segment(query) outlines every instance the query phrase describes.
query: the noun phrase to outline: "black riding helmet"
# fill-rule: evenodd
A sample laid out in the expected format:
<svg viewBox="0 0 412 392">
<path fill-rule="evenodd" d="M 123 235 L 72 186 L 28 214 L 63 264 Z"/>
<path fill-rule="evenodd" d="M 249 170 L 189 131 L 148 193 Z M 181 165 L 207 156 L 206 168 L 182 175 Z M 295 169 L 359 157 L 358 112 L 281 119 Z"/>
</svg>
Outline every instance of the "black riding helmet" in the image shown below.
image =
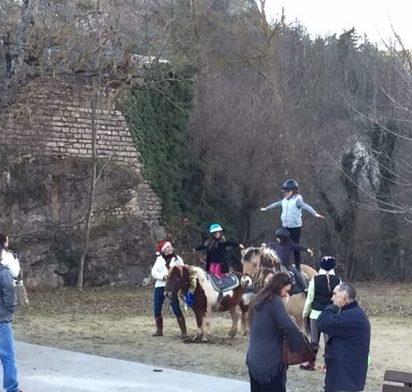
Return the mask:
<svg viewBox="0 0 412 392">
<path fill-rule="evenodd" d="M 298 184 L 296 180 L 294 179 L 289 179 L 285 180 L 282 186 L 282 190 L 291 191 L 297 191 L 298 189 Z"/>
<path fill-rule="evenodd" d="M 290 232 L 286 229 L 282 227 L 283 228 L 278 228 L 275 232 L 275 236 L 280 239 L 286 239 L 290 237 Z"/>
</svg>

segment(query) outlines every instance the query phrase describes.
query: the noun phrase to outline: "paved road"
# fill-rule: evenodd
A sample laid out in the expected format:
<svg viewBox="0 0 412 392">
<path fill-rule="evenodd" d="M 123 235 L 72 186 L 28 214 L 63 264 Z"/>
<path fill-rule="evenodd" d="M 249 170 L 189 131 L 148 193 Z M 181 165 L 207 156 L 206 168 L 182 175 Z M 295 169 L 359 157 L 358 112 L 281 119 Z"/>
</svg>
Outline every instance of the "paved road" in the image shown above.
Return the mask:
<svg viewBox="0 0 412 392">
<path fill-rule="evenodd" d="M 133 362 L 102 357 L 35 345 L 20 342 L 16 342 L 18 368 L 21 387 L 26 392 L 111 392 L 115 391 L 128 392 L 240 392 L 249 392 L 249 384 L 241 381 L 197 374 L 163 368 L 158 368 Z"/>
</svg>

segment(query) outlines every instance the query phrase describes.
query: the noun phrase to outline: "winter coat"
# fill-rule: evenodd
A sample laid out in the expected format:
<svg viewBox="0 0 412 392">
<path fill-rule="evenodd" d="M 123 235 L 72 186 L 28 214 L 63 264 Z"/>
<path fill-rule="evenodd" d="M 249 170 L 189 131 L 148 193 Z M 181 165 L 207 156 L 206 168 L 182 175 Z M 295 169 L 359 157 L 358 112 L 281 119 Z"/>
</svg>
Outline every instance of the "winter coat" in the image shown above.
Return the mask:
<svg viewBox="0 0 412 392">
<path fill-rule="evenodd" d="M 222 241 L 218 242 L 217 246 L 213 247 L 210 249 L 206 242 L 199 245 L 195 249 L 196 251 L 205 250 L 207 251 L 206 258 L 206 271 L 208 272 L 210 269 L 210 265 L 212 262 L 216 262 L 220 263 L 221 267 L 223 273 L 227 273 L 229 270 L 226 258 L 226 247 L 235 247 L 239 246 L 239 242 L 229 241 Z"/>
<path fill-rule="evenodd" d="M 8 322 L 12 321 L 13 315 L 17 304 L 17 300 L 15 290 L 13 277 L 9 270 L 4 266 L 0 264 L 0 318 L 0 322 Z"/>
<path fill-rule="evenodd" d="M 370 344 L 370 323 L 365 313 L 355 300 L 340 309 L 334 305 L 329 305 L 325 309 L 319 316 L 317 320 L 318 329 L 329 336 L 325 349 L 326 376 L 325 381 L 325 392 L 342 391 L 354 392 L 363 391 L 365 384 L 368 364 L 368 360 Z"/>
<path fill-rule="evenodd" d="M 312 278 L 309 284 L 305 303 L 303 313 L 303 318 L 309 317 L 312 319 L 316 320 L 324 309 L 333 303 L 331 299 L 335 286 L 341 283 L 341 279 L 336 275 L 334 270 L 327 271 L 320 268 L 318 274 L 313 278 Z M 326 275 L 329 275 L 329 279 L 331 291 L 328 287 Z"/>
<path fill-rule="evenodd" d="M 0 260 L 1 264 L 8 268 L 12 275 L 15 279 L 19 276 L 20 272 L 20 264 L 18 258 L 14 256 L 14 254 L 8 250 L 4 249 L 2 249 L 0 253 Z"/>
<path fill-rule="evenodd" d="M 177 255 L 173 255 L 168 263 L 167 263 L 166 259 L 163 255 L 159 255 L 156 260 L 153 266 L 151 271 L 152 277 L 156 280 L 155 287 L 166 287 L 166 282 L 163 277 L 168 274 L 169 268 L 179 265 L 185 265 L 181 257 Z"/>
<path fill-rule="evenodd" d="M 301 333 L 292 320 L 286 311 L 284 303 L 281 297 L 277 296 L 273 300 L 255 305 L 252 318 L 250 325 L 250 332 L 248 349 L 246 359 L 246 364 L 252 377 L 259 382 L 267 382 L 277 376 L 279 372 L 283 370 L 283 366 L 281 354 L 282 340 L 284 335 L 287 335 L 289 349 L 294 352 L 298 351 L 302 348 L 304 341 Z"/>
<path fill-rule="evenodd" d="M 282 207 L 281 218 L 282 226 L 286 228 L 297 228 L 302 226 L 302 209 L 303 209 L 314 215 L 318 214 L 310 205 L 304 202 L 302 196 L 299 194 L 295 194 L 288 198 L 284 198 L 267 206 L 266 209 L 270 209 L 278 207 Z"/>
<path fill-rule="evenodd" d="M 270 242 L 266 245 L 275 251 L 283 265 L 288 268 L 292 265 L 291 258 L 293 252 L 298 250 L 299 251 L 303 251 L 307 252 L 309 249 L 296 243 L 289 239 L 280 242 Z"/>
</svg>

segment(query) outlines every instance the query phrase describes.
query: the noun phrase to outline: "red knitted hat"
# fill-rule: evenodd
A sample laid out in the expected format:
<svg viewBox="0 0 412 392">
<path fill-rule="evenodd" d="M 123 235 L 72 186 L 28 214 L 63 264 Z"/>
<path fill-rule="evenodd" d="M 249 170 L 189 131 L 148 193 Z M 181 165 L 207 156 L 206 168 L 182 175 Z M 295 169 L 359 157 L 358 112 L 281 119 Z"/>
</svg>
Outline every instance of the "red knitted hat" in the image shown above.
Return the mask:
<svg viewBox="0 0 412 392">
<path fill-rule="evenodd" d="M 165 240 L 160 240 L 157 242 L 156 249 L 156 253 L 159 254 L 168 246 L 171 245 L 170 241 L 163 239 Z"/>
</svg>

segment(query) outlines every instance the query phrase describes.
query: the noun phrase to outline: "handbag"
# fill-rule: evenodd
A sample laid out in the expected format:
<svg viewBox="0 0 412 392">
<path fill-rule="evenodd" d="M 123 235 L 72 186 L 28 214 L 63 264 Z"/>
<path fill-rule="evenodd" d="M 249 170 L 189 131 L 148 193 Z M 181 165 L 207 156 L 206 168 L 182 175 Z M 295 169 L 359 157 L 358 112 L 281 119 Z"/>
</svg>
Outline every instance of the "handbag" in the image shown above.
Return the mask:
<svg viewBox="0 0 412 392">
<path fill-rule="evenodd" d="M 287 338 L 286 336 L 283 337 L 282 344 L 282 362 L 286 365 L 295 365 L 299 364 L 313 360 L 315 355 L 311 345 L 307 337 L 302 334 L 304 342 L 300 350 L 296 352 L 293 352 L 289 350 Z"/>
</svg>

